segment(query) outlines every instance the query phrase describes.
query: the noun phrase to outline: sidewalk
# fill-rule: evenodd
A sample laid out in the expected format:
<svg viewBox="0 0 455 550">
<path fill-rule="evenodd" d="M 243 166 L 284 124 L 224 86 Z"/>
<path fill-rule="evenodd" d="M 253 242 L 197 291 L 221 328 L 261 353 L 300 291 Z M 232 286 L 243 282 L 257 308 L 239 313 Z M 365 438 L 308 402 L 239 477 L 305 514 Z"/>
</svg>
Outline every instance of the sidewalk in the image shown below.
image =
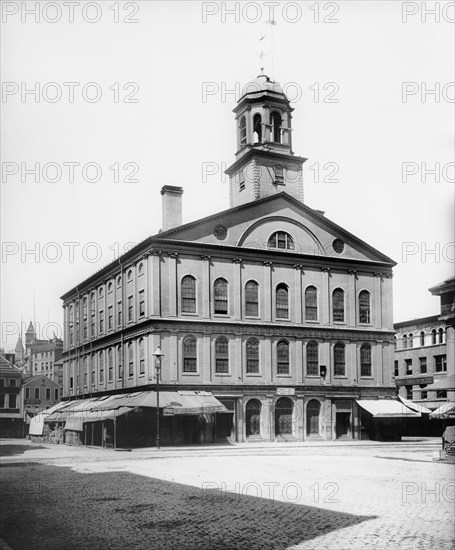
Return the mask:
<svg viewBox="0 0 455 550">
<path fill-rule="evenodd" d="M 314 448 L 360 448 L 388 448 L 392 447 L 396 450 L 414 448 L 432 450 L 438 450 L 441 445 L 440 438 L 432 438 L 412 437 L 400 442 L 362 441 L 352 440 L 330 441 L 278 442 L 238 443 L 232 444 L 210 444 L 190 446 L 166 446 L 159 449 L 153 447 L 126 449 L 118 449 L 82 446 L 58 445 L 43 443 L 33 443 L 29 440 L 23 439 L 0 439 L 0 463 L 8 463 L 29 462 L 35 460 L 48 460 L 52 461 L 60 459 L 81 458 L 85 457 L 90 460 L 98 458 L 120 459 L 129 458 L 160 458 L 189 456 L 199 454 L 207 455 L 252 454 L 284 454 L 288 451 L 296 452 Z"/>
</svg>

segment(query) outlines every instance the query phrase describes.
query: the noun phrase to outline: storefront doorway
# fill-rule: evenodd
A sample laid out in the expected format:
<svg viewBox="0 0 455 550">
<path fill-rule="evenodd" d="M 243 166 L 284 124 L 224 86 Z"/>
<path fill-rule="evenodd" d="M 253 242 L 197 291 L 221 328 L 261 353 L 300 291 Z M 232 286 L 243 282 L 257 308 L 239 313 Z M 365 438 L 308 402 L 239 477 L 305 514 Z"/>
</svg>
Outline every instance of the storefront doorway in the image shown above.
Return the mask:
<svg viewBox="0 0 455 550">
<path fill-rule="evenodd" d="M 319 436 L 319 419 L 321 406 L 319 401 L 313 399 L 308 402 L 306 411 L 307 415 L 306 419 L 307 433 L 308 436 Z"/>
<path fill-rule="evenodd" d="M 246 437 L 260 436 L 261 407 L 262 408 L 260 401 L 253 399 L 247 402 L 246 409 Z"/>
<path fill-rule="evenodd" d="M 336 439 L 350 437 L 350 426 L 351 412 L 340 412 L 336 411 Z"/>
<path fill-rule="evenodd" d="M 293 404 L 291 400 L 287 398 L 283 397 L 276 402 L 275 407 L 275 435 L 279 436 L 288 435 L 292 435 L 292 426 L 293 408 Z"/>
</svg>

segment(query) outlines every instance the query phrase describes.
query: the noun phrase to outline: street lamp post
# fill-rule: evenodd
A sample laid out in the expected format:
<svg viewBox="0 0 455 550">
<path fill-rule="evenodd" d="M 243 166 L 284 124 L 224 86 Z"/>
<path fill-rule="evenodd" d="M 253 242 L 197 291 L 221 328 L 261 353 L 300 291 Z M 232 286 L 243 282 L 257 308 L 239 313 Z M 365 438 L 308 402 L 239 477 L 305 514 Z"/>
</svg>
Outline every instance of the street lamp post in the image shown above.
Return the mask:
<svg viewBox="0 0 455 550">
<path fill-rule="evenodd" d="M 153 355 L 155 358 L 156 382 L 156 391 L 157 395 L 156 408 L 156 448 L 159 449 L 160 447 L 160 435 L 159 406 L 159 397 L 161 364 L 164 355 L 161 350 L 159 345 Z"/>
</svg>

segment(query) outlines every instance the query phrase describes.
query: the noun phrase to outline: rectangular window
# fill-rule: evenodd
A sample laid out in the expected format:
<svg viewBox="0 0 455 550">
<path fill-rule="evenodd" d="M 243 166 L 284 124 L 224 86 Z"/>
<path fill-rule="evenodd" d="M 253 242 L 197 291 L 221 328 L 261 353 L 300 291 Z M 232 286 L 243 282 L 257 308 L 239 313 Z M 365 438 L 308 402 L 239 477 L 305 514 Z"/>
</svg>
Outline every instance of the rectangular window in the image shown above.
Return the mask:
<svg viewBox="0 0 455 550">
<path fill-rule="evenodd" d="M 9 408 L 11 409 L 15 409 L 16 407 L 16 401 L 17 395 L 15 394 L 9 394 Z"/>
<path fill-rule="evenodd" d="M 15 385 L 16 387 L 16 379 L 11 378 L 9 381 L 9 385 L 14 387 Z"/>
<path fill-rule="evenodd" d="M 133 321 L 133 296 L 129 296 L 128 299 L 128 320 L 129 322 Z"/>
<path fill-rule="evenodd" d="M 421 357 L 419 358 L 420 366 L 420 373 L 425 374 L 423 373 L 427 373 L 427 358 L 425 357 Z"/>
<path fill-rule="evenodd" d="M 118 326 L 121 326 L 122 324 L 122 302 L 120 301 L 118 301 L 117 318 Z"/>
<path fill-rule="evenodd" d="M 428 395 L 428 392 L 425 390 L 421 390 L 421 399 L 427 399 Z"/>
<path fill-rule="evenodd" d="M 441 399 L 446 399 L 447 397 L 447 390 L 440 390 L 436 392 L 436 398 Z"/>
<path fill-rule="evenodd" d="M 55 388 L 54 393 L 54 399 L 57 400 L 59 399 L 59 389 L 57 388 Z"/>
<path fill-rule="evenodd" d="M 440 355 L 434 357 L 435 365 L 435 372 L 443 372 L 447 371 L 447 368 L 446 355 Z"/>
<path fill-rule="evenodd" d="M 242 169 L 239 174 L 239 191 L 243 191 L 245 188 L 245 179 L 244 172 Z"/>
<path fill-rule="evenodd" d="M 413 396 L 412 386 L 406 386 L 406 398 L 410 400 L 412 400 Z"/>
<path fill-rule="evenodd" d="M 30 398 L 30 389 L 31 388 L 27 387 L 25 389 L 25 398 L 28 399 Z"/>
<path fill-rule="evenodd" d="M 108 330 L 112 330 L 113 328 L 113 306 L 109 306 L 108 309 Z"/>
<path fill-rule="evenodd" d="M 5 385 L 5 380 L 4 378 L 0 378 L 0 387 L 4 387 Z"/>
<path fill-rule="evenodd" d="M 395 377 L 399 376 L 399 362 L 400 361 L 396 360 L 394 362 L 394 375 Z"/>
<path fill-rule="evenodd" d="M 37 388 L 37 386 L 34 390 L 34 398 L 36 399 L 40 399 L 40 388 Z"/>
<path fill-rule="evenodd" d="M 274 168 L 275 173 L 275 177 L 274 184 L 279 185 L 283 185 L 284 183 L 284 170 L 282 166 L 275 166 L 275 170 Z"/>
<path fill-rule="evenodd" d="M 113 381 L 113 368 L 114 367 L 110 366 L 108 372 L 108 381 L 111 382 Z"/>
<path fill-rule="evenodd" d="M 46 399 L 49 400 L 51 399 L 51 388 L 46 388 Z"/>
<path fill-rule="evenodd" d="M 144 290 L 141 290 L 139 293 L 139 316 L 141 317 L 145 315 L 145 295 Z"/>
<path fill-rule="evenodd" d="M 5 394 L 0 394 L 0 408 L 5 408 Z"/>
<path fill-rule="evenodd" d="M 408 375 L 412 375 L 412 359 L 405 359 L 405 374 Z"/>
<path fill-rule="evenodd" d="M 101 334 L 104 332 L 104 310 L 100 310 L 99 315 L 99 330 Z"/>
</svg>

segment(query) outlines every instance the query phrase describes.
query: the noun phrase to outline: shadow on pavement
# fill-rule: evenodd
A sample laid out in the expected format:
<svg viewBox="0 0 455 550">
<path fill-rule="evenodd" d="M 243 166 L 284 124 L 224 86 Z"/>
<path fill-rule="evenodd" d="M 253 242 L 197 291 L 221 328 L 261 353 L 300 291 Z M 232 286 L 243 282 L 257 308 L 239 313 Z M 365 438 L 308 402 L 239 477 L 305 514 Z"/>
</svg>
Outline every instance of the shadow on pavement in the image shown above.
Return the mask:
<svg viewBox="0 0 455 550">
<path fill-rule="evenodd" d="M 32 449 L 34 450 L 41 449 L 46 449 L 47 447 L 36 445 L 30 446 L 32 445 L 18 444 L 2 444 L 0 447 L 0 456 L 6 456 L 21 455 L 28 451 Z"/>
<path fill-rule="evenodd" d="M 200 488 L 155 479 L 121 471 L 102 473 L 80 473 L 66 467 L 36 464 L 32 467 L 19 465 L 0 470 L 0 477 L 3 495 L 0 518 L 0 536 L 15 550 L 68 550 L 73 549 L 96 550 L 133 548 L 137 550 L 214 550 L 219 549 L 280 550 L 359 523 L 371 519 L 376 516 L 360 516 L 327 510 L 316 506 L 309 506 L 205 489 Z"/>
</svg>

